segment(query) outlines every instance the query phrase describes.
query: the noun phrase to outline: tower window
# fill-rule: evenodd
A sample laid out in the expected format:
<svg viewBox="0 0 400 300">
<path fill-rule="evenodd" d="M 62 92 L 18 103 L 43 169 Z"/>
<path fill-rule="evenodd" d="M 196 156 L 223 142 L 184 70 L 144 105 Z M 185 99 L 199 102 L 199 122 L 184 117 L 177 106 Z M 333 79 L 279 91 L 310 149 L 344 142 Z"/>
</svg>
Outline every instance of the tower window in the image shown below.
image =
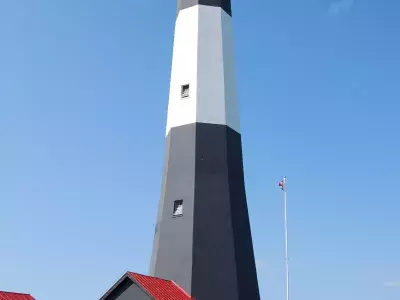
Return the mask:
<svg viewBox="0 0 400 300">
<path fill-rule="evenodd" d="M 173 211 L 173 215 L 174 217 L 178 217 L 183 215 L 183 200 L 175 200 L 174 203 Z"/>
<path fill-rule="evenodd" d="M 188 84 L 184 84 L 186 85 L 182 85 L 181 88 L 181 98 L 185 98 L 189 97 L 190 85 Z"/>
</svg>

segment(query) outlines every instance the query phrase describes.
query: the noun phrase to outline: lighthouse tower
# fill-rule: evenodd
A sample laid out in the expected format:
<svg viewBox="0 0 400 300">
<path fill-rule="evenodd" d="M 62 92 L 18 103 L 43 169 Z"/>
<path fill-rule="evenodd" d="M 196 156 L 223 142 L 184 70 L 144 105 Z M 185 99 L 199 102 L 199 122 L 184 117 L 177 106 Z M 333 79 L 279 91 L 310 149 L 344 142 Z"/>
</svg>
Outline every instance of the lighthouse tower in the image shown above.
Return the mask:
<svg viewBox="0 0 400 300">
<path fill-rule="evenodd" d="M 166 134 L 166 144 L 161 196 L 156 226 L 150 271 L 150 275 L 174 281 L 197 300 L 260 300 L 244 181 L 239 114 L 234 65 L 234 48 L 232 26 L 232 14 L 230 0 L 178 0 L 178 8 L 175 32 Z"/>
</svg>

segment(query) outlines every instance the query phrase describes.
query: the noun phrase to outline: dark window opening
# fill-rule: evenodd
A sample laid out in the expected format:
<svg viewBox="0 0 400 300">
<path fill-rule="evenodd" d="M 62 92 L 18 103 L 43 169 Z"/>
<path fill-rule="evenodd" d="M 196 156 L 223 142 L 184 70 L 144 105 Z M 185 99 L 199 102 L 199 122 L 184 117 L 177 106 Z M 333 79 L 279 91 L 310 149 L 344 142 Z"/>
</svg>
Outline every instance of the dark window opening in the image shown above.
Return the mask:
<svg viewBox="0 0 400 300">
<path fill-rule="evenodd" d="M 189 84 L 185 84 L 187 85 L 182 85 L 181 90 L 181 98 L 185 98 L 189 97 L 189 92 L 190 88 Z"/>
<path fill-rule="evenodd" d="M 176 200 L 175 202 L 174 200 L 173 215 L 175 217 L 182 216 L 183 214 L 183 200 Z"/>
</svg>

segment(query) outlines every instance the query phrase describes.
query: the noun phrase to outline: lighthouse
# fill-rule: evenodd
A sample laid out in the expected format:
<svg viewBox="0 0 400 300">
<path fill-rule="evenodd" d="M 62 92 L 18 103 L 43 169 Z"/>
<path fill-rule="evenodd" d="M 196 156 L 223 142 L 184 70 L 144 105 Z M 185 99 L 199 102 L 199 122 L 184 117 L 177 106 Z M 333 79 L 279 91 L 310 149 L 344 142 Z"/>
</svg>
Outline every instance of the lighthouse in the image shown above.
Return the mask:
<svg viewBox="0 0 400 300">
<path fill-rule="evenodd" d="M 239 111 L 234 62 L 234 48 L 232 24 L 232 13 L 230 0 L 178 0 L 178 6 L 175 30 L 166 130 L 165 153 L 161 193 L 156 224 L 150 270 L 150 275 L 174 281 L 196 300 L 260 300 L 244 180 Z"/>
</svg>

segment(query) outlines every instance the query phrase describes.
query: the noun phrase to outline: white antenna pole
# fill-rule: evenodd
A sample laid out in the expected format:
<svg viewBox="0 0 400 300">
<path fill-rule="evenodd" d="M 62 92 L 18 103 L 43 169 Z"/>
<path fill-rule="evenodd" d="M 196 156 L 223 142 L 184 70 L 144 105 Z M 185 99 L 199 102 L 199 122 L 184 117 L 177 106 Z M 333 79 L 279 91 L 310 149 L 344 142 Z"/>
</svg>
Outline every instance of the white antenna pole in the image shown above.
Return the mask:
<svg viewBox="0 0 400 300">
<path fill-rule="evenodd" d="M 284 212 L 285 232 L 285 253 L 286 273 L 286 300 L 289 300 L 289 266 L 288 247 L 288 231 L 287 212 L 287 205 L 286 186 L 286 177 L 284 177 L 283 182 L 283 188 L 282 186 L 284 197 Z"/>
</svg>

